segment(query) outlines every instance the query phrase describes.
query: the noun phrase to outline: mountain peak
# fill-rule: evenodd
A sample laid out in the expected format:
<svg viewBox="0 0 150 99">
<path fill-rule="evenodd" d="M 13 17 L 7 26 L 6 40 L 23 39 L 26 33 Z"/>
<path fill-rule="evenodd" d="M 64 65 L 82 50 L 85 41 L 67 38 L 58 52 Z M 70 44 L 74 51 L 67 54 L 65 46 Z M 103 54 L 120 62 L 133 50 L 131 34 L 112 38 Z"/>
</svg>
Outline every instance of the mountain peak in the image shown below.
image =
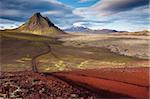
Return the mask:
<svg viewBox="0 0 150 99">
<path fill-rule="evenodd" d="M 41 12 L 38 12 L 33 15 L 35 16 L 43 16 L 39 13 Z"/>
<path fill-rule="evenodd" d="M 30 19 L 31 21 L 31 19 L 34 20 L 38 19 L 36 20 L 44 18 L 40 13 L 36 13 L 34 14 L 33 15 Z"/>
<path fill-rule="evenodd" d="M 57 27 L 50 21 L 48 17 L 43 17 L 39 12 L 34 14 L 33 15 L 29 20 L 30 21 L 28 21 L 17 29 L 19 31 L 24 32 L 31 33 L 39 35 L 46 35 L 53 34 L 57 34 L 61 33 L 59 34 L 65 33 Z"/>
<path fill-rule="evenodd" d="M 47 26 L 47 27 L 54 26 L 54 24 L 51 22 L 48 17 L 44 17 L 39 12 L 38 13 L 36 13 L 30 18 L 29 23 L 31 23 L 32 25 L 34 24 L 35 25 Z M 33 24 L 32 23 L 33 23 Z"/>
</svg>

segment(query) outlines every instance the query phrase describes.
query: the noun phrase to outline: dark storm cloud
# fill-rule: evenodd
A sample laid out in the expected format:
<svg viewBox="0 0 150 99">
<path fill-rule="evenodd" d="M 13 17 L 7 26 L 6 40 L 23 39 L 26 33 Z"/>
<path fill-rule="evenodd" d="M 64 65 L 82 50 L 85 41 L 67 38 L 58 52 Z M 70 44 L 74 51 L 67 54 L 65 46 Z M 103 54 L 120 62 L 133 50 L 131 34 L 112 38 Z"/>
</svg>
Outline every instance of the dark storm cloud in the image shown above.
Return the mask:
<svg viewBox="0 0 150 99">
<path fill-rule="evenodd" d="M 52 0 L 47 1 L 49 0 L 45 1 L 47 0 L 2 0 L 1 3 L 1 9 L 5 9 L 3 10 L 7 9 L 5 10 L 11 9 L 9 10 L 14 9 L 24 11 L 32 11 L 36 10 L 43 11 L 57 9 L 59 9 L 59 7 L 63 8 L 65 6 L 51 2 L 50 1 Z"/>
<path fill-rule="evenodd" d="M 120 11 L 124 11 L 129 10 L 133 8 L 135 8 L 141 6 L 148 5 L 149 4 L 149 0 L 112 0 L 114 1 L 110 0 L 104 0 L 102 1 L 103 5 L 101 5 L 101 6 L 103 10 L 116 11 L 114 12 Z"/>
<path fill-rule="evenodd" d="M 27 0 L 2 0 L 1 3 L 1 9 L 2 13 L 1 11 L 0 16 L 4 18 L 5 17 L 7 18 L 9 16 L 16 18 L 15 17 L 23 16 L 21 17 L 29 16 L 27 15 L 37 11 L 42 12 L 40 11 L 50 10 L 54 8 L 52 4 L 52 6 L 50 6 L 51 4 L 45 1 L 46 2 L 37 1 L 33 2 L 32 0 L 32 2 Z M 21 15 L 26 15 L 24 16 Z"/>
</svg>

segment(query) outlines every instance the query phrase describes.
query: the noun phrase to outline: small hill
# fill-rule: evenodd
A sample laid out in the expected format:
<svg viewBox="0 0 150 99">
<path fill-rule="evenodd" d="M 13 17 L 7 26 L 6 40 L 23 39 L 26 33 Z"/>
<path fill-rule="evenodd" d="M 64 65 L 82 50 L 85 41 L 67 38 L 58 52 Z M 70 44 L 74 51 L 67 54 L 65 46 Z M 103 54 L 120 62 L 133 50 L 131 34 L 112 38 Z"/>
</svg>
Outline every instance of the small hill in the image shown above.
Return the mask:
<svg viewBox="0 0 150 99">
<path fill-rule="evenodd" d="M 43 17 L 40 13 L 36 13 L 28 20 L 30 21 L 28 21 L 16 29 L 15 30 L 15 31 L 20 32 L 30 33 L 38 35 L 51 36 L 59 35 L 61 34 L 65 34 L 65 32 L 64 32 L 52 23 L 48 18 L 49 17 Z"/>
<path fill-rule="evenodd" d="M 150 31 L 146 30 L 142 30 L 144 31 L 131 32 L 132 35 L 143 36 L 149 36 L 150 35 Z"/>
<path fill-rule="evenodd" d="M 150 36 L 150 31 L 148 30 L 144 30 L 142 31 L 130 32 L 117 33 L 115 33 L 113 34 L 120 35 L 127 35 L 140 36 Z"/>
</svg>

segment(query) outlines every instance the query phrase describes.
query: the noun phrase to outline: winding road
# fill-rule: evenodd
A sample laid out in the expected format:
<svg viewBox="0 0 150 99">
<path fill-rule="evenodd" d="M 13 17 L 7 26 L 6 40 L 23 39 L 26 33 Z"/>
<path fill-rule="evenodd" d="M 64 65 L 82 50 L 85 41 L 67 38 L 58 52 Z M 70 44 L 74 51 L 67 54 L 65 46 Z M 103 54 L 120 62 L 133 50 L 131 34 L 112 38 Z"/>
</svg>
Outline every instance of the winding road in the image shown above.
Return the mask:
<svg viewBox="0 0 150 99">
<path fill-rule="evenodd" d="M 43 43 L 47 46 L 48 50 L 33 57 L 32 60 L 32 71 L 38 73 L 38 67 L 37 69 L 38 65 L 37 58 L 43 55 L 45 55 L 49 53 L 51 53 L 55 58 L 60 59 L 58 56 L 53 53 L 51 45 L 49 44 Z"/>
</svg>

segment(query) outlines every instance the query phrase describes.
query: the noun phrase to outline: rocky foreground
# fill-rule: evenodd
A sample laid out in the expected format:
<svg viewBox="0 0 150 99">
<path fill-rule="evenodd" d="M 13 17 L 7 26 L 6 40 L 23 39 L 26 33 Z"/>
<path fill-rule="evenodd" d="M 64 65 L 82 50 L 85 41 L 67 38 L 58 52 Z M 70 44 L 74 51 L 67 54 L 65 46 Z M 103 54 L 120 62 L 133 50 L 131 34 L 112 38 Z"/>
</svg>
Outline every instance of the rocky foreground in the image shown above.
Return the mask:
<svg viewBox="0 0 150 99">
<path fill-rule="evenodd" d="M 149 68 L 105 68 L 101 69 L 96 69 L 78 70 L 66 71 L 51 73 L 38 73 L 26 71 L 21 72 L 1 72 L 0 75 L 0 98 L 8 98 L 39 99 L 113 99 L 134 99 L 132 98 L 141 99 L 148 99 L 149 95 Z"/>
<path fill-rule="evenodd" d="M 85 89 L 69 85 L 69 84 L 63 81 L 51 76 L 48 76 L 48 77 L 43 74 L 41 74 L 30 72 L 5 73 L 3 71 L 0 76 L 0 97 L 3 98 L 17 98 L 34 99 L 58 99 L 62 98 L 67 99 L 78 98 L 83 99 L 87 98 L 92 99 L 97 97 L 97 96 L 90 92 Z"/>
</svg>

